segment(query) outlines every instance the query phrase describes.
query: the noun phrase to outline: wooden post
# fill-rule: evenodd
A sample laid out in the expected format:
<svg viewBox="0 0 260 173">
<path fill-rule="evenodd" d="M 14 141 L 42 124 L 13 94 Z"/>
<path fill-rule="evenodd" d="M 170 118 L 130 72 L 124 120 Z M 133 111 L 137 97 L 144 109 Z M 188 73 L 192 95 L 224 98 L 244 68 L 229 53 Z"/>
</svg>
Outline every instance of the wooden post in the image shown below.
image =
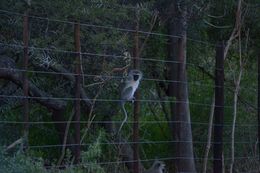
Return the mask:
<svg viewBox="0 0 260 173">
<path fill-rule="evenodd" d="M 260 162 L 260 143 L 259 145 L 260 137 L 260 54 L 259 52 L 258 59 L 258 65 L 257 63 L 258 72 L 257 79 L 258 77 L 257 89 L 258 87 L 257 100 L 257 115 L 258 121 L 257 125 L 258 129 L 258 158 Z"/>
<path fill-rule="evenodd" d="M 214 153 L 213 155 L 214 159 L 213 163 L 214 173 L 221 173 L 223 169 L 223 154 L 224 156 L 223 149 L 223 128 L 224 108 L 224 47 L 224 43 L 222 42 L 216 46 L 216 56 L 215 77 L 215 99 L 214 120 Z"/>
<path fill-rule="evenodd" d="M 75 91 L 75 114 L 74 118 L 75 124 L 74 123 L 75 129 L 75 141 L 76 145 L 75 150 L 75 163 L 79 163 L 80 161 L 80 96 L 81 78 L 81 69 L 80 46 L 80 25 L 77 21 L 74 25 L 74 36 L 75 42 L 76 60 L 76 67 L 75 72 L 77 75 L 76 74 Z"/>
<path fill-rule="evenodd" d="M 23 106 L 24 111 L 23 113 L 24 127 L 24 131 L 23 135 L 24 135 L 23 149 L 26 149 L 28 146 L 28 141 L 29 125 L 28 120 L 29 122 L 29 100 L 28 95 L 29 97 L 28 86 L 28 76 L 27 78 L 28 62 L 29 57 L 28 53 L 29 37 L 29 25 L 28 12 L 27 10 L 24 14 L 23 19 L 23 42 L 24 46 L 23 51 L 24 51 L 23 64 L 23 95 L 24 93 Z"/>
<path fill-rule="evenodd" d="M 140 172 L 139 165 L 139 143 L 138 145 L 139 139 L 139 124 L 140 106 L 140 94 L 138 90 L 137 90 L 135 94 L 135 99 L 136 101 L 134 103 L 134 113 L 133 122 L 134 120 L 133 127 L 133 149 L 134 153 L 133 154 L 133 158 L 135 162 L 133 164 L 133 171 L 134 173 L 138 173 Z M 136 31 L 134 35 L 134 43 L 133 58 L 134 56 L 133 65 L 134 69 L 138 69 L 140 68 L 139 51 L 139 37 L 138 33 L 139 27 L 139 10 L 137 6 L 136 13 Z"/>
</svg>

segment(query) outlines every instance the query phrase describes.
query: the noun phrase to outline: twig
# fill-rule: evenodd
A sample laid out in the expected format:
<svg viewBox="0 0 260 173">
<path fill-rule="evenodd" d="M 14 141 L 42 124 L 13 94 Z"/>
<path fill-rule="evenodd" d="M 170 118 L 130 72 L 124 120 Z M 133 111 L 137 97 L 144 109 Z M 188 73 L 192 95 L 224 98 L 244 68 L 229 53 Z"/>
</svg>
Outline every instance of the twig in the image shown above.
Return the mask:
<svg viewBox="0 0 260 173">
<path fill-rule="evenodd" d="M 204 19 L 203 18 L 203 22 L 210 26 L 215 28 L 222 29 L 230 28 L 232 26 L 221 26 L 215 25 L 211 23 Z"/>
<path fill-rule="evenodd" d="M 5 150 L 5 152 L 11 149 L 17 145 L 22 143 L 23 141 L 23 137 L 20 138 L 8 146 Z"/>
<path fill-rule="evenodd" d="M 114 72 L 112 73 L 117 72 L 125 71 L 130 65 L 129 64 L 123 67 L 121 67 L 113 68 L 111 72 Z"/>
<path fill-rule="evenodd" d="M 207 14 L 208 17 L 217 19 L 222 18 L 226 16 L 226 10 L 225 10 L 223 15 L 218 16 Z"/>
</svg>

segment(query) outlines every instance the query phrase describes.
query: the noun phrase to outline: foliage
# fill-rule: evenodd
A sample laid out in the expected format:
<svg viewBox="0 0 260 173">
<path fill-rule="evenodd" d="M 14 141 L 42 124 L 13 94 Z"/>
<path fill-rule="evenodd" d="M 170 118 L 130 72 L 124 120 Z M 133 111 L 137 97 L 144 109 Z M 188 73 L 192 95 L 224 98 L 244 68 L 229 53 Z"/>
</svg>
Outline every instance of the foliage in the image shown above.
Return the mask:
<svg viewBox="0 0 260 173">
<path fill-rule="evenodd" d="M 27 156 L 21 152 L 17 152 L 12 155 L 14 156 L 9 156 L 1 150 L 0 157 L 0 171 L 3 172 L 9 173 L 26 172 L 35 172 L 44 173 L 48 172 L 43 167 L 43 159 L 39 158 L 35 158 L 28 156 Z"/>
</svg>

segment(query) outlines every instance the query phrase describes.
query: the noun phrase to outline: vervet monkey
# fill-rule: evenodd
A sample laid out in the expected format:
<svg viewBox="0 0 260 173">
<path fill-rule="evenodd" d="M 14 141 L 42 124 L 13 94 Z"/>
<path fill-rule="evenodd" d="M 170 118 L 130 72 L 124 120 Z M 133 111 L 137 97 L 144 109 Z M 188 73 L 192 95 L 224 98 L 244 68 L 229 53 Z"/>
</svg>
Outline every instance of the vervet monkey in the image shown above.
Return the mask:
<svg viewBox="0 0 260 173">
<path fill-rule="evenodd" d="M 125 109 L 125 102 L 127 101 L 131 101 L 133 102 L 135 98 L 134 99 L 134 94 L 137 89 L 139 85 L 143 75 L 141 71 L 134 69 L 132 70 L 130 70 L 126 78 L 125 79 L 124 84 L 121 91 L 120 100 L 120 105 L 124 113 L 125 117 L 118 131 L 119 133 L 122 128 L 124 124 L 127 120 L 128 115 Z"/>
<path fill-rule="evenodd" d="M 147 170 L 143 172 L 145 173 L 165 173 L 166 169 L 165 171 L 165 164 L 161 161 L 155 160 L 157 161 L 154 161 L 153 165 Z"/>
</svg>

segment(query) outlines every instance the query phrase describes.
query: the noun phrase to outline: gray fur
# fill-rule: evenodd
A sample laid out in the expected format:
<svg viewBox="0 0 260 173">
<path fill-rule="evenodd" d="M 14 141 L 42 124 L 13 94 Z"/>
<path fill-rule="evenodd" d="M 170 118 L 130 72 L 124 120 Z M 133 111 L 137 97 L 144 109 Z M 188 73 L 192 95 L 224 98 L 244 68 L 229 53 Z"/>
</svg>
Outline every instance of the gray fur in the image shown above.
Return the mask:
<svg viewBox="0 0 260 173">
<path fill-rule="evenodd" d="M 126 101 L 133 101 L 134 99 L 134 94 L 138 87 L 141 79 L 142 79 L 142 75 L 143 76 L 141 71 L 135 69 L 130 71 L 125 79 L 123 89 L 122 87 L 120 98 L 120 105 L 125 116 L 124 120 L 123 120 L 119 129 L 118 131 L 119 133 L 124 124 L 127 120 L 127 118 L 128 116 L 124 106 Z M 135 76 L 138 76 L 138 79 L 135 80 Z"/>
<path fill-rule="evenodd" d="M 157 161 L 154 161 L 153 165 L 147 170 L 143 172 L 145 173 L 165 173 L 165 164 L 161 161 L 155 160 Z"/>
</svg>

